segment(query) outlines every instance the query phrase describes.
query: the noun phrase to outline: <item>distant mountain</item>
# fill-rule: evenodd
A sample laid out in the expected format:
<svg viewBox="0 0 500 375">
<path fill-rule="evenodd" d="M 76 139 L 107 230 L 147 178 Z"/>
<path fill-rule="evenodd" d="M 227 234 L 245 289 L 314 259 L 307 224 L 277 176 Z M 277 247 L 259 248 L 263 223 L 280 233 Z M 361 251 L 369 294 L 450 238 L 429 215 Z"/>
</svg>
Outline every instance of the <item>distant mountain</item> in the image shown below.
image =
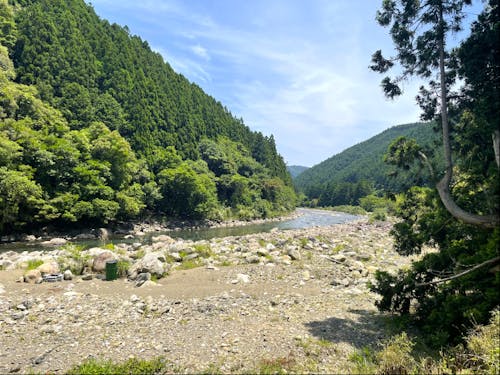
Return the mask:
<svg viewBox="0 0 500 375">
<path fill-rule="evenodd" d="M 291 178 L 295 178 L 305 171 L 309 169 L 309 167 L 294 165 L 290 166 L 287 166 L 287 169 L 290 174 L 293 177 Z"/>
<path fill-rule="evenodd" d="M 419 144 L 427 148 L 430 153 L 440 144 L 439 136 L 433 129 L 433 123 L 414 123 L 391 127 L 383 132 L 336 155 L 305 171 L 294 179 L 295 186 L 311 199 L 318 198 L 328 190 L 334 189 L 342 184 L 347 185 L 347 190 L 361 188 L 366 190 L 368 185 L 372 188 L 398 192 L 410 186 L 426 184 L 426 177 L 417 173 L 401 174 L 395 177 L 393 172 L 394 168 L 383 162 L 383 157 L 392 141 L 397 138 L 402 136 L 415 139 Z M 366 186 L 360 187 L 360 182 Z M 345 204 L 350 202 L 341 202 Z"/>
</svg>

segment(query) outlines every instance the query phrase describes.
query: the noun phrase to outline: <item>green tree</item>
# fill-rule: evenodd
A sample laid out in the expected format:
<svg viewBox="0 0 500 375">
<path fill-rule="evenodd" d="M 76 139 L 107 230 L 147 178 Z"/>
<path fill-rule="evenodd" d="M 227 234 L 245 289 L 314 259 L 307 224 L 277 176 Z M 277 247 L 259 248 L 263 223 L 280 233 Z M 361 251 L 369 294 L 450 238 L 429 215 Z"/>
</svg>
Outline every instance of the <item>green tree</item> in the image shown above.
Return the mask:
<svg viewBox="0 0 500 375">
<path fill-rule="evenodd" d="M 178 217 L 190 219 L 199 219 L 210 218 L 217 207 L 217 197 L 215 184 L 209 176 L 205 174 L 197 174 L 185 161 L 178 166 L 174 168 L 162 170 L 158 175 L 158 183 L 163 197 L 159 203 L 160 209 L 167 214 Z"/>
<path fill-rule="evenodd" d="M 500 235 L 498 211 L 499 171 L 497 138 L 498 118 L 491 114 L 498 113 L 499 80 L 500 64 L 490 64 L 497 58 L 500 15 L 498 0 L 492 0 L 471 28 L 471 36 L 453 53 L 444 50 L 446 32 L 458 29 L 465 1 L 425 1 L 421 3 L 414 1 L 384 1 L 383 10 L 377 15 L 383 25 L 393 24 L 391 30 L 405 74 L 414 74 L 430 77 L 433 69 L 438 68 L 438 80 L 429 84 L 440 91 L 440 98 L 432 97 L 431 90 L 423 89 L 418 99 L 427 116 L 433 116 L 439 104 L 445 154 L 445 167 L 442 176 L 433 166 L 419 145 L 409 139 L 397 139 L 389 149 L 386 161 L 407 169 L 416 158 L 428 167 L 436 178 L 441 178 L 434 189 L 413 187 L 397 198 L 397 211 L 402 220 L 394 226 L 395 249 L 405 255 L 420 253 L 424 245 L 436 245 L 439 251 L 426 254 L 408 270 L 401 270 L 395 275 L 378 271 L 373 289 L 383 297 L 377 304 L 381 309 L 412 315 L 434 345 L 450 344 L 461 339 L 465 329 L 474 322 L 483 323 L 488 321 L 490 312 L 498 305 L 500 280 L 497 265 L 500 261 L 498 254 Z M 449 88 L 455 78 L 456 71 L 467 84 L 451 103 Z M 379 52 L 374 55 L 375 70 L 384 71 L 392 65 L 392 61 L 385 60 Z M 389 95 L 400 94 L 397 84 L 386 78 L 382 84 Z M 476 56 L 468 53 L 472 40 L 480 46 L 476 51 L 485 62 L 479 63 Z M 411 26 L 420 21 L 425 30 L 418 36 Z M 450 132 L 448 114 L 454 125 Z M 452 165 L 452 151 L 455 161 Z"/>
<path fill-rule="evenodd" d="M 19 228 L 32 221 L 37 214 L 43 202 L 42 195 L 42 189 L 37 183 L 30 178 L 29 174 L 18 171 L 9 170 L 5 167 L 0 167 L 0 232 L 6 230 Z"/>
<path fill-rule="evenodd" d="M 445 164 L 444 174 L 436 186 L 443 203 L 453 216 L 467 223 L 489 227 L 499 226 L 500 220 L 498 213 L 471 213 L 464 210 L 457 205 L 450 192 L 450 188 L 453 178 L 453 168 L 449 116 L 450 86 L 454 83 L 456 75 L 456 62 L 455 55 L 446 50 L 447 37 L 450 33 L 459 31 L 464 17 L 463 8 L 470 4 L 470 0 L 439 1 L 431 0 L 422 1 L 412 0 L 384 0 L 381 10 L 377 12 L 377 20 L 381 26 L 390 26 L 390 32 L 397 52 L 395 57 L 388 59 L 384 58 L 380 50 L 374 53 L 371 68 L 375 71 L 384 73 L 394 66 L 394 61 L 399 62 L 403 72 L 394 79 L 387 77 L 383 79 L 382 86 L 386 95 L 391 98 L 403 94 L 399 84 L 408 77 L 414 75 L 429 80 L 430 89 L 421 88 L 421 94 L 417 99 L 424 110 L 424 117 L 429 118 L 438 115 L 441 123 Z M 494 146 L 498 150 L 500 134 L 497 129 L 493 132 Z M 439 95 L 432 94 L 438 89 Z M 433 74 L 437 77 L 436 81 L 432 78 Z"/>
</svg>

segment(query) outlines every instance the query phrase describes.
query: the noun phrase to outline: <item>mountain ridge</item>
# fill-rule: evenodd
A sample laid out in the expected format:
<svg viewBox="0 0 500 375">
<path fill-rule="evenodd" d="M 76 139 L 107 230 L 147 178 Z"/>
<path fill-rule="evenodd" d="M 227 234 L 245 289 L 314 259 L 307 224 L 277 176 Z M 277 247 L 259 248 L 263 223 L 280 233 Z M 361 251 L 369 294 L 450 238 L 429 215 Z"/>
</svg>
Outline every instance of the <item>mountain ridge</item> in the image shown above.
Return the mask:
<svg viewBox="0 0 500 375">
<path fill-rule="evenodd" d="M 415 181 L 408 181 L 390 176 L 392 168 L 383 162 L 383 157 L 390 143 L 398 137 L 414 138 L 431 152 L 439 140 L 438 134 L 434 131 L 432 123 L 412 123 L 393 126 L 374 136 L 362 142 L 358 143 L 312 167 L 293 180 L 296 188 L 303 192 L 310 198 L 318 198 L 328 185 L 332 186 L 337 184 L 346 183 L 356 184 L 365 181 L 373 185 L 374 189 L 382 189 L 395 192 L 401 191 L 407 186 L 411 186 Z M 426 183 L 422 179 L 419 184 Z"/>
</svg>

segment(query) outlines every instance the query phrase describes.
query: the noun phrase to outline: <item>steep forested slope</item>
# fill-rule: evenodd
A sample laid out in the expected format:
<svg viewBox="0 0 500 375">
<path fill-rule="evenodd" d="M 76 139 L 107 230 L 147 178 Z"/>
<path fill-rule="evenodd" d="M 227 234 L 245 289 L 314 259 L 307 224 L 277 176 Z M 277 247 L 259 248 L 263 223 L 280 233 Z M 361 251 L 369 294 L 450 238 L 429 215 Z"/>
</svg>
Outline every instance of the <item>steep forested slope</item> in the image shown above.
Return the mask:
<svg viewBox="0 0 500 375">
<path fill-rule="evenodd" d="M 188 218 L 264 217 L 289 210 L 294 206 L 294 195 L 289 174 L 281 156 L 277 153 L 274 139 L 252 131 L 218 102 L 175 71 L 139 37 L 130 35 L 127 29 L 100 19 L 84 0 L 0 0 L 0 145 L 0 232 L 48 224 L 89 223 L 96 224 L 139 216 L 146 211 Z"/>
<path fill-rule="evenodd" d="M 297 188 L 302 191 L 311 199 L 320 199 L 320 204 L 330 205 L 347 204 L 356 204 L 359 197 L 370 193 L 373 188 L 398 192 L 406 187 L 425 183 L 425 175 L 415 173 L 396 176 L 392 173 L 393 168 L 383 162 L 383 157 L 392 141 L 401 136 L 415 139 L 421 145 L 432 151 L 437 145 L 439 138 L 431 123 L 416 123 L 392 127 L 362 143 L 357 144 L 309 169 L 298 176 L 294 182 Z"/>
</svg>

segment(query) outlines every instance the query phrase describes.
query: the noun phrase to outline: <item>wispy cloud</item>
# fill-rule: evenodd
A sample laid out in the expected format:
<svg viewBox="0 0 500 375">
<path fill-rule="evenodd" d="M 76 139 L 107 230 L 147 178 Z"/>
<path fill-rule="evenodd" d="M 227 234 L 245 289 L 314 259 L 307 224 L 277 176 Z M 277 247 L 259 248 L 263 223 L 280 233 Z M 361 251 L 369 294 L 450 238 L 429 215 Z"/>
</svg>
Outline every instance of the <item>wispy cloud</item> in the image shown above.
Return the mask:
<svg viewBox="0 0 500 375">
<path fill-rule="evenodd" d="M 390 102 L 383 97 L 379 84 L 381 78 L 368 70 L 371 52 L 381 47 L 390 48 L 390 38 L 375 23 L 373 18 L 378 5 L 372 0 L 318 0 L 307 2 L 296 0 L 255 0 L 251 1 L 223 0 L 212 2 L 192 0 L 188 2 L 175 0 L 162 1 L 146 0 L 141 2 L 123 0 L 108 9 L 115 14 L 125 14 L 125 21 L 134 33 L 138 33 L 154 47 L 174 69 L 197 83 L 223 103 L 249 126 L 266 134 L 274 134 L 279 150 L 290 164 L 313 165 L 393 125 L 418 120 L 418 110 L 414 102 L 417 83 L 408 83 L 408 94 L 397 102 Z M 110 4 L 110 0 L 93 0 L 97 5 L 106 3 Z"/>
</svg>

